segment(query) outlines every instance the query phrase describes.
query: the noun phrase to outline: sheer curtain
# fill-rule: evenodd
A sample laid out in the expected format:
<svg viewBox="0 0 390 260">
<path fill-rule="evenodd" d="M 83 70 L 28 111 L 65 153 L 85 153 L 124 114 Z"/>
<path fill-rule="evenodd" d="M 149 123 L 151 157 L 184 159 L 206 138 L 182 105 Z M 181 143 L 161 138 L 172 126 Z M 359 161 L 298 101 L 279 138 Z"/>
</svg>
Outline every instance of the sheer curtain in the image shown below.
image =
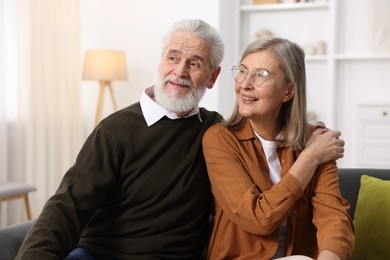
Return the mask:
<svg viewBox="0 0 390 260">
<path fill-rule="evenodd" d="M 4 12 L 8 14 L 13 10 L 14 33 L 8 32 L 10 25 L 7 23 L 0 32 L 6 37 L 5 44 L 0 45 L 0 52 L 10 56 L 1 67 L 1 76 L 6 74 L 9 79 L 6 86 L 0 85 L 2 93 L 10 89 L 18 91 L 6 92 L 8 96 L 1 95 L 1 99 L 6 99 L 9 105 L 3 110 L 4 104 L 1 100 L 2 111 L 0 117 L 1 159 L 1 181 L 15 179 L 34 184 L 38 190 L 30 195 L 33 217 L 37 217 L 47 199 L 55 192 L 63 175 L 73 162 L 84 138 L 82 129 L 81 114 L 81 87 L 80 20 L 80 0 L 1 0 Z M 1 212 L 8 217 L 7 225 L 18 221 L 24 216 L 23 207 L 14 207 Z M 8 34 L 13 36 L 13 43 L 8 44 Z M 14 122 L 10 120 L 12 114 Z M 16 130 L 9 130 L 12 126 Z M 5 149 L 3 143 L 7 144 Z M 9 99 L 10 94 L 13 99 Z"/>
<path fill-rule="evenodd" d="M 14 1 L 4 0 L 0 0 L 0 77 L 1 81 L 0 86 L 0 174 L 0 182 L 13 181 L 19 181 L 22 179 L 21 168 L 21 131 L 19 118 L 18 101 L 19 92 L 18 85 L 17 41 L 17 21 L 16 16 L 17 10 L 17 6 Z M 20 220 L 21 214 L 17 209 L 23 204 L 19 203 L 2 203 L 0 219 L 1 219 L 1 226 L 5 225 L 9 219 L 15 218 Z M 14 212 L 11 217 L 9 212 Z"/>
</svg>

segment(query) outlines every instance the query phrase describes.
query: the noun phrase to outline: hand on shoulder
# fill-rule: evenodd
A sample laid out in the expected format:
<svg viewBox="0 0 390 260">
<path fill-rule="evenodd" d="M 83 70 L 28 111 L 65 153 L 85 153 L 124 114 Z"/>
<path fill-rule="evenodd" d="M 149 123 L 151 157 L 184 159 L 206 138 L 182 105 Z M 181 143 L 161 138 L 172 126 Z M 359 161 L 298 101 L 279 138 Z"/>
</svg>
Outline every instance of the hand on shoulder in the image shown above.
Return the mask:
<svg viewBox="0 0 390 260">
<path fill-rule="evenodd" d="M 315 130 L 311 135 L 304 149 L 305 154 L 313 157 L 313 160 L 318 160 L 318 165 L 329 161 L 336 160 L 343 157 L 344 151 L 345 141 L 342 139 L 340 139 L 341 133 L 340 131 L 337 131 L 326 128 L 320 127 Z"/>
</svg>

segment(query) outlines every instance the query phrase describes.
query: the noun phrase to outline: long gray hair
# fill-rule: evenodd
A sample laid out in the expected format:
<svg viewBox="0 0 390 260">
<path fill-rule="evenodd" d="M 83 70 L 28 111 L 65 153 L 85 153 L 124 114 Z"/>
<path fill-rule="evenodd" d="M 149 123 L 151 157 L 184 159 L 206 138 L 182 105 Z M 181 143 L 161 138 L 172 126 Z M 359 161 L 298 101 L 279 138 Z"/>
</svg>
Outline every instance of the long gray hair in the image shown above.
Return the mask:
<svg viewBox="0 0 390 260">
<path fill-rule="evenodd" d="M 272 54 L 274 58 L 278 60 L 281 71 L 283 72 L 286 84 L 293 83 L 295 90 L 294 97 L 282 105 L 279 117 L 279 126 L 280 130 L 287 134 L 281 142 L 281 146 L 290 147 L 293 149 L 303 149 L 310 134 L 308 124 L 306 110 L 306 83 L 305 58 L 304 51 L 296 44 L 286 39 L 272 36 L 261 38 L 251 43 L 244 51 L 241 58 L 241 61 L 251 54 L 256 52 L 267 51 Z M 239 114 L 238 104 L 236 102 L 234 110 L 230 118 L 223 124 L 231 129 L 236 130 L 241 129 L 247 119 Z"/>
<path fill-rule="evenodd" d="M 222 61 L 224 54 L 224 44 L 217 30 L 204 21 L 196 19 L 187 19 L 178 22 L 174 24 L 165 36 L 163 40 L 163 45 L 161 54 L 163 54 L 170 39 L 174 33 L 179 32 L 189 32 L 194 34 L 205 40 L 210 43 L 212 49 L 211 52 L 211 68 L 213 69 L 220 65 Z"/>
</svg>

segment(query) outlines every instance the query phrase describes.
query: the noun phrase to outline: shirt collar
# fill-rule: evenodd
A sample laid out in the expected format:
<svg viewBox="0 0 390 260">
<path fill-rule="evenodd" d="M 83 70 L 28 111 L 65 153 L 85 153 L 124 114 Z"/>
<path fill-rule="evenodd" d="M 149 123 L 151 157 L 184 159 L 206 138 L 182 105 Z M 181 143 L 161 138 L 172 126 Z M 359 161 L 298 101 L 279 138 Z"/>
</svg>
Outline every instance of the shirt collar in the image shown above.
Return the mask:
<svg viewBox="0 0 390 260">
<path fill-rule="evenodd" d="M 245 121 L 243 126 L 240 130 L 236 131 L 235 131 L 234 135 L 235 135 L 237 139 L 242 140 L 247 140 L 260 137 L 254 130 L 251 125 L 249 119 L 246 118 L 244 119 Z M 276 140 L 283 140 L 283 137 L 284 135 L 281 131 L 276 138 Z"/>
<path fill-rule="evenodd" d="M 252 128 L 248 119 L 244 119 L 245 121 L 243 127 L 239 130 L 234 132 L 234 136 L 235 135 L 237 139 L 242 140 L 248 140 L 254 138 L 256 138 L 256 136 Z"/>
<path fill-rule="evenodd" d="M 155 101 L 153 100 L 154 96 L 154 86 L 145 89 L 141 97 L 140 102 L 142 112 L 148 126 L 150 126 L 154 124 L 158 121 L 165 116 L 173 120 L 180 119 L 175 113 L 170 111 L 163 107 Z M 201 123 L 202 121 L 200 115 L 199 109 L 198 105 L 191 110 L 188 116 L 185 116 L 185 118 L 190 116 L 197 115 Z"/>
</svg>

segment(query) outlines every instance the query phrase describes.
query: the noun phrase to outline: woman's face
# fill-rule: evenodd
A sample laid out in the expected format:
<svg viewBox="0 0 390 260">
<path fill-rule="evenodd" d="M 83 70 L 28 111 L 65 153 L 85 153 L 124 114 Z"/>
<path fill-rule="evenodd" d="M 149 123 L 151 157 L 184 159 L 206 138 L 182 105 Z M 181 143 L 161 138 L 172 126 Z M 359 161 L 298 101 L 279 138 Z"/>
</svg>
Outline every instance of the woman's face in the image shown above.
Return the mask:
<svg viewBox="0 0 390 260">
<path fill-rule="evenodd" d="M 239 67 L 244 71 L 249 73 L 242 83 L 235 83 L 235 88 L 237 103 L 239 107 L 239 113 L 243 116 L 248 118 L 253 121 L 263 123 L 265 124 L 277 122 L 282 105 L 294 96 L 294 88 L 292 84 L 287 84 L 282 71 L 279 67 L 279 63 L 267 50 L 255 53 L 253 53 L 244 58 Z M 255 86 L 254 82 L 256 83 L 255 77 L 265 74 L 254 73 L 260 69 L 267 71 L 268 75 L 263 83 L 259 86 Z"/>
</svg>

